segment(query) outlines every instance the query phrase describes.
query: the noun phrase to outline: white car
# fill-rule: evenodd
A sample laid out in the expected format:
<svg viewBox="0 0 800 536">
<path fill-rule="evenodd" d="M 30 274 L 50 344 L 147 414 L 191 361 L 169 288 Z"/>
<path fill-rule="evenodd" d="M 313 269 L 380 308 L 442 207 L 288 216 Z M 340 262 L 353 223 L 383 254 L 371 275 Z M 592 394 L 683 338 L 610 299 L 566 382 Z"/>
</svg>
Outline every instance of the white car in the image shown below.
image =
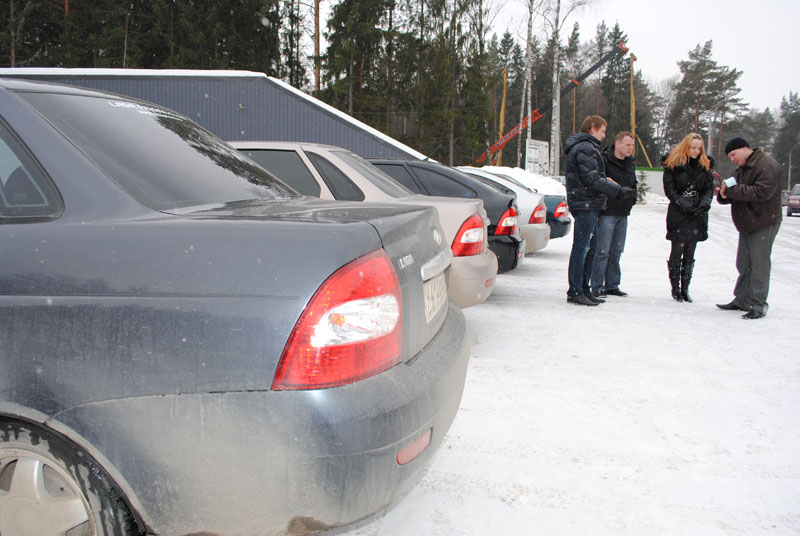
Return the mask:
<svg viewBox="0 0 800 536">
<path fill-rule="evenodd" d="M 526 254 L 541 250 L 546 247 L 549 242 L 551 229 L 546 220 L 547 211 L 543 195 L 514 180 L 483 171 L 478 168 L 464 166 L 457 169 L 474 177 L 483 182 L 500 190 L 515 194 L 517 199 L 519 231 L 526 241 Z"/>
<path fill-rule="evenodd" d="M 487 226 L 489 222 L 481 200 L 430 196 L 415 194 L 362 158 L 346 149 L 322 144 L 293 142 L 235 141 L 231 145 L 302 194 L 328 199 L 397 203 L 437 207 L 442 228 L 453 253 L 449 282 L 449 295 L 460 308 L 468 307 L 485 301 L 493 291 L 498 270 L 497 257 L 488 246 Z"/>
</svg>

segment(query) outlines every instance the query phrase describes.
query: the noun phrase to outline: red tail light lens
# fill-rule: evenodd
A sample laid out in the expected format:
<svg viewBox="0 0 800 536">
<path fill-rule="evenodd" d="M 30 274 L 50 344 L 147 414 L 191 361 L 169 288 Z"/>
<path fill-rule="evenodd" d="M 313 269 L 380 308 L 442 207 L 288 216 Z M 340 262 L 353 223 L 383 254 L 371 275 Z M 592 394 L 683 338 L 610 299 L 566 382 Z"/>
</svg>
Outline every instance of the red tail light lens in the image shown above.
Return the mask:
<svg viewBox="0 0 800 536">
<path fill-rule="evenodd" d="M 534 224 L 540 224 L 546 222 L 546 206 L 541 202 L 533 211 L 530 218 L 529 223 Z"/>
<path fill-rule="evenodd" d="M 399 363 L 402 357 L 402 305 L 399 281 L 391 262 L 384 250 L 380 249 L 356 260 L 338 270 L 324 282 L 311 299 L 296 324 L 281 357 L 272 386 L 273 390 L 312 389 L 331 387 L 354 382 L 377 374 Z"/>
<path fill-rule="evenodd" d="M 518 214 L 515 206 L 510 206 L 503 214 L 495 230 L 495 235 L 511 235 L 517 233 L 517 218 Z"/>
<path fill-rule="evenodd" d="M 464 221 L 456 235 L 451 246 L 453 256 L 469 256 L 482 254 L 484 251 L 485 226 L 482 218 L 476 213 Z"/>
<path fill-rule="evenodd" d="M 568 209 L 567 205 L 565 201 L 561 201 L 556 207 L 553 214 L 554 218 L 558 218 L 566 215 L 568 211 Z"/>
</svg>

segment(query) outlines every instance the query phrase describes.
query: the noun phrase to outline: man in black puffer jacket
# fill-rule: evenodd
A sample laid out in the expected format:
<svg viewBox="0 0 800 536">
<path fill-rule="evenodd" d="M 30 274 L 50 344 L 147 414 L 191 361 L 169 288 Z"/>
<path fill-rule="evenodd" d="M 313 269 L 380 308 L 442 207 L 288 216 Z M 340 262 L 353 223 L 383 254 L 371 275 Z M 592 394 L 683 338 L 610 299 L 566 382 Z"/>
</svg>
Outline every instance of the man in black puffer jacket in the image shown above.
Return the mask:
<svg viewBox="0 0 800 536">
<path fill-rule="evenodd" d="M 572 250 L 570 256 L 568 272 L 569 288 L 567 294 L 567 302 L 581 305 L 594 306 L 604 300 L 593 297 L 589 286 L 592 264 L 592 259 L 588 254 L 600 211 L 605 210 L 607 197 L 623 197 L 633 195 L 635 191 L 606 178 L 602 158 L 597 146 L 605 137 L 607 123 L 601 116 L 589 116 L 584 121 L 579 132 L 569 137 L 565 144 L 566 161 L 565 166 L 567 197 L 568 206 L 575 220 Z"/>
<path fill-rule="evenodd" d="M 628 295 L 620 289 L 621 275 L 620 260 L 626 240 L 628 217 L 636 200 L 635 194 L 621 198 L 609 198 L 605 210 L 600 213 L 595 236 L 594 260 L 592 269 L 591 284 L 594 296 L 600 298 L 610 295 L 623 297 Z M 637 183 L 634 159 L 632 155 L 635 145 L 633 134 L 627 131 L 621 131 L 615 136 L 614 144 L 602 152 L 606 175 L 622 186 L 637 190 Z"/>
</svg>

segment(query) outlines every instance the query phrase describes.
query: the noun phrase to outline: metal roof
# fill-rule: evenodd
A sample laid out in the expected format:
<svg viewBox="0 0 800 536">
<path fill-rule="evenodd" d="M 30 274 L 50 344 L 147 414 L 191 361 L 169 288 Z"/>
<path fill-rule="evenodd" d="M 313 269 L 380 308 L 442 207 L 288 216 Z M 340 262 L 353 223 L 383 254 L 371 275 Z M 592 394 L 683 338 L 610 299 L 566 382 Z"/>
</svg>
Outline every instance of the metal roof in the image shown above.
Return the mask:
<svg viewBox="0 0 800 536">
<path fill-rule="evenodd" d="M 312 142 L 344 147 L 365 158 L 425 159 L 424 155 L 388 136 L 280 80 L 253 71 L 223 70 L 96 69 L 38 68 L 0 68 L 0 77 L 10 77 L 53 82 L 96 89 L 128 96 L 162 105 L 183 114 L 224 139 L 234 141 L 293 141 Z"/>
</svg>

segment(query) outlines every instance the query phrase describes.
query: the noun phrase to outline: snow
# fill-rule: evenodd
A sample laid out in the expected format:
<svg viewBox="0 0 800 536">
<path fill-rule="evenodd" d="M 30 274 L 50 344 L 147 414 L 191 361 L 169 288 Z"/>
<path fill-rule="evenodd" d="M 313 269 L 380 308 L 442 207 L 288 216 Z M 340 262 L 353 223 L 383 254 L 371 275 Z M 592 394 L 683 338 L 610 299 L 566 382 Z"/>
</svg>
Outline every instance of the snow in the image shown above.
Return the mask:
<svg viewBox="0 0 800 536">
<path fill-rule="evenodd" d="M 728 208 L 715 203 L 710 214 L 710 240 L 698 244 L 691 294 L 695 303 L 677 303 L 670 298 L 666 262 L 670 244 L 665 239 L 665 202 L 636 205 L 630 217 L 621 288 L 631 294 L 591 308 L 566 304 L 567 266 L 572 236 L 551 240 L 547 248 L 527 257 L 518 269 L 499 276 L 495 291 L 486 303 L 464 310 L 470 330 L 471 360 L 461 407 L 450 430 L 419 483 L 391 511 L 348 533 L 359 536 L 482 535 L 494 534 L 589 535 L 800 535 L 800 349 L 798 267 L 800 263 L 800 218 L 785 218 L 773 249 L 769 313 L 763 320 L 742 320 L 740 312 L 719 311 L 714 304 L 730 301 L 736 277 L 735 260 L 737 237 Z"/>
</svg>

